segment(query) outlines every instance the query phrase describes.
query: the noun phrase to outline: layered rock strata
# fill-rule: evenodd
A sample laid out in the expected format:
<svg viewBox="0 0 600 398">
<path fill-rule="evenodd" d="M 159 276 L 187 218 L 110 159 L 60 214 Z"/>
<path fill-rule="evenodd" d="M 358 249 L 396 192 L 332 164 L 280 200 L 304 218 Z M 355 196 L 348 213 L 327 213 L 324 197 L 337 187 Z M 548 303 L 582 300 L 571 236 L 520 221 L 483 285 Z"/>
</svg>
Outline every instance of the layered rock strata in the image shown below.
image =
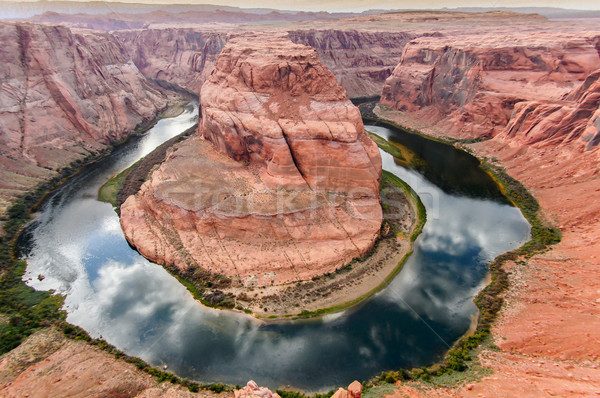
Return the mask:
<svg viewBox="0 0 600 398">
<path fill-rule="evenodd" d="M 503 139 L 509 141 L 517 141 L 525 145 L 532 145 L 538 143 L 544 146 L 556 147 L 569 146 L 578 143 L 583 144 L 588 151 L 600 143 L 600 69 L 589 75 L 581 85 L 560 100 L 551 102 L 527 101 L 516 104 L 511 118 L 504 132 L 498 135 L 498 139 Z"/>
<path fill-rule="evenodd" d="M 203 83 L 208 77 L 213 69 L 217 57 L 226 43 L 228 34 L 227 32 L 208 30 L 166 28 L 164 29 L 149 29 L 114 32 L 128 50 L 134 63 L 147 78 L 165 80 L 171 83 L 175 83 L 188 90 L 198 93 Z"/>
<path fill-rule="evenodd" d="M 561 101 L 589 75 L 600 66 L 597 49 L 594 44 L 594 32 L 588 33 L 588 37 L 574 37 L 570 34 L 563 37 L 538 31 L 534 36 L 509 35 L 500 41 L 496 35 L 476 35 L 472 38 L 457 37 L 431 38 L 422 37 L 413 41 L 405 48 L 401 61 L 387 80 L 382 93 L 381 104 L 405 112 L 422 119 L 451 136 L 470 139 L 474 138 L 491 137 L 503 132 L 515 110 L 523 109 L 523 102 L 529 102 L 528 109 L 533 105 L 530 100 L 540 104 Z"/>
<path fill-rule="evenodd" d="M 385 32 L 378 32 L 358 31 L 354 29 L 309 29 L 305 30 L 290 30 L 288 34 L 289 38 L 296 43 L 314 47 L 323 62 L 333 73 L 350 98 L 380 96 L 385 82 L 401 59 L 404 47 L 411 39 L 416 38 L 415 34 L 402 31 Z"/>
<path fill-rule="evenodd" d="M 17 195 L 33 188 L 40 181 L 54 174 L 56 170 L 107 146 L 111 142 L 121 140 L 139 124 L 153 118 L 156 113 L 167 105 L 167 96 L 149 83 L 127 56 L 125 50 L 113 36 L 101 33 L 87 34 L 74 34 L 69 28 L 21 23 L 0 23 L 0 40 L 3 44 L 0 61 L 3 66 L 0 93 L 0 205 L 4 205 Z"/>
<path fill-rule="evenodd" d="M 310 46 L 316 49 L 319 56 L 328 69 L 332 71 L 350 98 L 376 96 L 380 95 L 385 81 L 401 59 L 403 48 L 415 35 L 403 32 L 361 32 L 354 29 L 293 29 L 286 32 L 289 39 L 296 43 Z M 166 80 L 198 93 L 201 86 L 211 73 L 218 55 L 227 41 L 233 29 L 218 30 L 213 27 L 202 29 L 180 29 L 166 27 L 162 29 L 119 31 L 114 33 L 124 44 L 138 68 L 148 78 Z"/>
<path fill-rule="evenodd" d="M 364 255 L 373 245 L 379 234 L 382 216 L 378 190 L 381 173 L 381 160 L 378 149 L 365 132 L 359 111 L 347 99 L 344 91 L 311 48 L 295 44 L 280 36 L 257 37 L 252 35 L 231 39 L 218 58 L 214 71 L 201 90 L 202 121 L 200 131 L 204 139 L 194 138 L 174 149 L 166 161 L 142 187 L 138 194 L 129 198 L 121 208 L 121 222 L 127 239 L 147 258 L 163 264 L 172 264 L 185 271 L 200 269 L 227 276 L 243 286 L 267 286 L 308 279 L 335 270 L 352 259 Z"/>
</svg>

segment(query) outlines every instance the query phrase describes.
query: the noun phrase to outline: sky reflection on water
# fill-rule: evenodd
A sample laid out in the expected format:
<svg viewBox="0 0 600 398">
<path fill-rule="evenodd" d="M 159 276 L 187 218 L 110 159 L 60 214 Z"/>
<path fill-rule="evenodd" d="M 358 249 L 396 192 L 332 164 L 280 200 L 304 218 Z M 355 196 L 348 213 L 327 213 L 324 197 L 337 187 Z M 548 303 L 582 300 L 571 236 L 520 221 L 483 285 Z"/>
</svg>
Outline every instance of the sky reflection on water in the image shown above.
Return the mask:
<svg viewBox="0 0 600 398">
<path fill-rule="evenodd" d="M 110 205 L 95 200 L 97 189 L 109 177 L 150 151 L 152 147 L 192 126 L 198 113 L 196 108 L 176 118 L 163 120 L 143 139 L 74 178 L 43 207 L 36 221 L 28 230 L 32 241 L 23 250 L 27 254 L 29 284 L 38 289 L 53 289 L 65 295 L 69 321 L 82 327 L 95 336 L 101 336 L 130 355 L 138 356 L 155 365 L 166 365 L 179 375 L 199 380 L 242 384 L 251 378 L 272 388 L 289 385 L 314 391 L 346 384 L 355 379 L 364 380 L 386 369 L 419 366 L 434 362 L 467 329 L 476 310 L 471 300 L 484 282 L 488 262 L 498 254 L 517 247 L 528 237 L 529 227 L 518 209 L 491 199 L 447 193 L 426 179 L 422 173 L 400 167 L 389 154 L 382 153 L 384 168 L 408 182 L 423 199 L 428 211 L 428 221 L 412 255 L 402 271 L 386 289 L 357 308 L 317 320 L 263 324 L 244 314 L 208 309 L 197 303 L 182 285 L 161 267 L 150 263 L 129 247 L 120 229 L 118 218 Z M 395 133 L 384 128 L 369 126 L 380 135 L 390 137 Z M 38 282 L 38 273 L 47 277 Z"/>
</svg>

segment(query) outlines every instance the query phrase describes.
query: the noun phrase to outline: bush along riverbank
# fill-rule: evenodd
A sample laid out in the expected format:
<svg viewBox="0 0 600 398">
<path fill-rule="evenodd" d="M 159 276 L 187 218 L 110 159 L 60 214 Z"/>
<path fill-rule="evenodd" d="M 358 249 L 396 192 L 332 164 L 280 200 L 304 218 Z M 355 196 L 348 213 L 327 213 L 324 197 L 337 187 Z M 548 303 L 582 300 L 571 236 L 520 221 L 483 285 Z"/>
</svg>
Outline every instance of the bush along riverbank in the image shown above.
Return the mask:
<svg viewBox="0 0 600 398">
<path fill-rule="evenodd" d="M 143 183 L 147 180 L 148 176 L 155 166 L 161 164 L 166 158 L 168 150 L 175 144 L 183 140 L 196 132 L 199 124 L 195 124 L 194 126 L 165 142 L 159 146 L 149 154 L 118 174 L 108 180 L 105 184 L 101 186 L 98 192 L 98 200 L 112 204 L 116 209 L 118 214 L 120 207 L 129 196 L 138 192 Z"/>
<path fill-rule="evenodd" d="M 408 370 L 404 369 L 385 372 L 365 383 L 368 388 L 394 382 L 413 380 L 428 383 L 437 386 L 452 386 L 459 382 L 478 380 L 490 372 L 478 364 L 477 355 L 485 347 L 494 348 L 490 329 L 504 303 L 503 295 L 509 284 L 508 275 L 504 268 L 504 263 L 522 261 L 544 251 L 561 240 L 560 231 L 543 219 L 538 201 L 519 181 L 508 175 L 504 169 L 484 160 L 480 166 L 494 179 L 510 202 L 519 208 L 531 226 L 531 238 L 519 248 L 499 255 L 489 265 L 491 281 L 474 299 L 480 313 L 477 325 L 472 333 L 465 335 L 452 346 L 441 361 L 431 366 Z M 374 113 L 367 113 L 365 121 L 374 122 L 382 126 L 400 130 L 408 134 L 414 134 L 453 146 L 458 150 L 465 150 L 455 145 L 465 143 L 460 141 L 447 141 L 431 137 L 419 132 L 412 131 L 391 121 L 378 118 Z"/>
</svg>

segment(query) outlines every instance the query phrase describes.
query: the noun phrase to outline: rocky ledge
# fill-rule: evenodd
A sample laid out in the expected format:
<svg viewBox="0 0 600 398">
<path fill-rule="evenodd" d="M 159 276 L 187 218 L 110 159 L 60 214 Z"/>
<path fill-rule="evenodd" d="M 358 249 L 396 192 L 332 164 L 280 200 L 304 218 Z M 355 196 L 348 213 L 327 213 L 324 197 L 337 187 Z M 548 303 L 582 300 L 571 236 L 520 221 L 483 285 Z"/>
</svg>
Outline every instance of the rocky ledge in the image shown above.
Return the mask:
<svg viewBox="0 0 600 398">
<path fill-rule="evenodd" d="M 222 280 L 233 286 L 254 287 L 277 285 L 304 280 L 334 271 L 355 258 L 366 254 L 378 238 L 382 220 L 379 192 L 381 160 L 378 148 L 364 131 L 360 113 L 350 102 L 332 74 L 321 62 L 313 49 L 293 43 L 282 36 L 247 35 L 230 40 L 218 58 L 214 71 L 201 90 L 202 117 L 200 135 L 175 148 L 136 195 L 129 197 L 121 208 L 121 223 L 128 241 L 150 260 L 175 267 L 189 277 L 204 277 L 205 272 L 223 276 Z"/>
</svg>

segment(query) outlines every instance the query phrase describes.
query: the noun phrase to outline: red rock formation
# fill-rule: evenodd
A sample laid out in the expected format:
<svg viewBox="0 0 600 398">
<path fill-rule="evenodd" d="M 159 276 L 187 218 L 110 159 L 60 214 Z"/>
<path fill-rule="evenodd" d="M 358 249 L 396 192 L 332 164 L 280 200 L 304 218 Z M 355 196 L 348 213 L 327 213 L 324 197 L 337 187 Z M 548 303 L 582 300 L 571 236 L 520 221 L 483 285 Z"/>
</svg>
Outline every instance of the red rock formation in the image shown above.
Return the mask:
<svg viewBox="0 0 600 398">
<path fill-rule="evenodd" d="M 245 387 L 234 391 L 234 397 L 237 398 L 280 398 L 279 394 L 274 393 L 267 388 L 263 387 L 259 387 L 253 380 L 250 380 Z"/>
<path fill-rule="evenodd" d="M 499 135 L 497 139 L 505 139 L 509 141 L 517 141 L 522 144 L 529 145 L 539 143 L 547 146 L 558 147 L 570 144 L 579 140 L 585 144 L 588 150 L 600 143 L 600 69 L 588 76 L 586 80 L 577 88 L 560 101 L 543 103 L 536 101 L 519 102 L 515 107 L 513 115 L 505 131 Z"/>
<path fill-rule="evenodd" d="M 381 161 L 377 147 L 364 132 L 359 112 L 348 100 L 332 74 L 321 64 L 314 50 L 275 36 L 260 39 L 253 36 L 231 40 L 220 55 L 215 70 L 201 91 L 202 117 L 201 131 L 208 141 L 196 138 L 177 147 L 136 196 L 130 196 L 121 209 L 121 222 L 127 239 L 145 256 L 157 262 L 189 270 L 196 267 L 232 277 L 237 283 L 249 286 L 261 286 L 303 280 L 332 271 L 370 249 L 379 233 L 382 217 L 378 193 Z"/>
<path fill-rule="evenodd" d="M 361 32 L 353 29 L 337 30 L 288 30 L 288 37 L 294 42 L 315 48 L 322 61 L 335 76 L 350 98 L 380 95 L 385 80 L 400 61 L 403 48 L 414 35 L 402 32 Z M 232 30 L 217 30 L 208 27 L 201 29 L 183 29 L 173 28 L 120 31 L 114 33 L 123 41 L 135 63 L 145 76 L 154 79 L 163 79 L 198 93 L 202 84 L 212 71 L 217 56 L 225 44 Z"/>
<path fill-rule="evenodd" d="M 340 387 L 332 396 L 332 398 L 361 398 L 362 392 L 362 386 L 360 382 L 354 381 L 349 385 L 347 390 Z"/>
<path fill-rule="evenodd" d="M 245 37 L 231 40 L 232 44 L 225 47 L 209 80 L 205 82 L 201 92 L 202 124 L 201 129 L 203 136 L 222 152 L 238 161 L 249 161 L 264 166 L 261 176 L 268 186 L 354 193 L 359 190 L 368 196 L 377 196 L 381 169 L 379 150 L 364 132 L 360 111 L 347 100 L 345 92 L 337 83 L 335 78 L 320 61 L 314 49 L 275 38 L 266 49 L 256 46 Z"/>
<path fill-rule="evenodd" d="M 386 32 L 363 32 L 353 29 L 323 30 L 309 29 L 311 30 L 292 30 L 288 32 L 288 36 L 293 42 L 310 46 L 315 48 L 321 60 L 333 73 L 350 98 L 380 96 L 385 81 L 391 74 L 396 65 L 400 62 L 403 48 L 416 35 L 402 31 Z"/>
<path fill-rule="evenodd" d="M 510 37 L 503 40 L 514 44 L 499 42 L 497 36 L 476 35 L 469 39 L 460 37 L 420 38 L 413 41 L 406 48 L 401 61 L 385 84 L 381 101 L 383 105 L 413 114 L 453 136 L 464 138 L 490 137 L 502 132 L 510 120 L 515 104 L 525 101 L 545 102 L 558 100 L 580 84 L 582 80 L 599 66 L 597 51 L 592 42 L 592 38 L 579 38 L 554 36 Z"/>
<path fill-rule="evenodd" d="M 7 201 L 22 192 L 31 189 L 42 179 L 52 175 L 54 171 L 114 141 L 122 139 L 141 122 L 149 120 L 168 103 L 166 96 L 143 77 L 114 37 L 106 34 L 74 34 L 68 28 L 20 23 L 0 23 L 0 40 L 3 44 L 0 59 L 3 68 L 0 96 L 0 188 L 2 201 Z"/>
</svg>

